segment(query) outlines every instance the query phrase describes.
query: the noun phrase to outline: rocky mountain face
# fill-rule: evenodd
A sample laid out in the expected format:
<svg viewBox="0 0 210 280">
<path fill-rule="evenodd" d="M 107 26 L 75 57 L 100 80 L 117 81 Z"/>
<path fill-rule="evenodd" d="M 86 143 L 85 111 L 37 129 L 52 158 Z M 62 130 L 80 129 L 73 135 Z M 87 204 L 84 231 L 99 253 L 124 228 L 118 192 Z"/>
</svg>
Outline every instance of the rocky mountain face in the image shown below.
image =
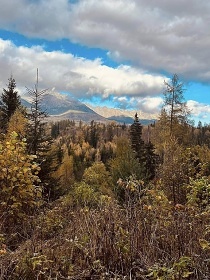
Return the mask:
<svg viewBox="0 0 210 280">
<path fill-rule="evenodd" d="M 81 102 L 69 96 L 70 95 L 55 93 L 56 92 L 51 92 L 44 95 L 41 101 L 41 108 L 49 114 L 49 119 L 52 120 L 57 121 L 67 119 L 72 119 L 70 120 L 89 122 L 93 120 L 97 121 L 98 122 L 105 122 L 108 120 L 107 119 L 101 116 Z M 31 100 L 30 96 L 22 96 L 22 104 L 25 106 L 29 108 L 31 105 Z"/>
<path fill-rule="evenodd" d="M 67 119 L 69 119 L 77 121 L 90 122 L 93 120 L 97 122 L 106 122 L 115 121 L 119 123 L 132 124 L 133 122 L 136 111 L 132 111 L 103 107 L 95 107 L 88 105 L 90 104 L 85 105 L 85 104 L 77 100 L 66 94 L 62 94 L 54 92 L 49 92 L 43 96 L 41 103 L 42 110 L 45 110 L 49 115 L 49 119 L 53 121 L 57 121 Z M 142 114 L 138 112 L 140 122 L 144 125 L 154 122 L 155 118 L 154 116 L 147 114 Z M 31 97 L 25 94 L 22 98 L 22 104 L 30 109 L 31 103 Z"/>
</svg>

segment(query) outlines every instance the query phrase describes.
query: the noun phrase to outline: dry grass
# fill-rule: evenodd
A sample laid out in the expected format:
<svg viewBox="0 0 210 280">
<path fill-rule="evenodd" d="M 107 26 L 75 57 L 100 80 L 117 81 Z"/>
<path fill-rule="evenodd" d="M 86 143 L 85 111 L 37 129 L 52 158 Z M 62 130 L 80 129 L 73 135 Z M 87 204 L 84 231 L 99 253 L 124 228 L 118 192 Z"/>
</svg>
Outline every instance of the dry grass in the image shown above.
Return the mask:
<svg viewBox="0 0 210 280">
<path fill-rule="evenodd" d="M 209 213 L 198 214 L 194 208 L 181 205 L 173 206 L 159 190 L 152 190 L 140 200 L 128 195 L 125 206 L 120 206 L 115 200 L 109 199 L 93 208 L 72 207 L 72 202 L 67 198 L 59 201 L 31 222 L 34 229 L 30 237 L 21 243 L 15 251 L 2 253 L 0 257 L 0 279 L 52 279 L 183 279 L 210 279 L 210 275 L 208 238 L 206 228 L 209 222 Z M 200 243 L 206 241 L 206 247 Z"/>
</svg>

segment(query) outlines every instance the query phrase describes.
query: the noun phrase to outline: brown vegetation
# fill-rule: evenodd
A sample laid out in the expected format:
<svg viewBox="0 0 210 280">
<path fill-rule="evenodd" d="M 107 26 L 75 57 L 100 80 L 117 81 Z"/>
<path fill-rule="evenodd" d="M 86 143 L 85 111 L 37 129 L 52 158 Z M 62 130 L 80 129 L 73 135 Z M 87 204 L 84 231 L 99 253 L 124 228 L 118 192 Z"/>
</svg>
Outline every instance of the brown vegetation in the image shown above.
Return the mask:
<svg viewBox="0 0 210 280">
<path fill-rule="evenodd" d="M 176 112 L 169 114 L 163 110 L 156 124 L 146 127 L 141 126 L 136 116 L 131 132 L 130 127 L 113 123 L 107 125 L 93 122 L 86 124 L 81 122 L 77 125 L 69 120 L 42 125 L 42 135 L 37 135 L 39 142 L 35 156 L 29 151 L 26 131 L 30 130 L 30 124 L 22 111 L 18 110 L 12 115 L 0 140 L 0 161 L 1 165 L 0 176 L 0 280 L 15 279 L 13 280 L 102 279 L 179 280 L 183 279 L 200 280 L 210 279 L 210 209 L 209 205 L 210 199 L 210 126 L 199 123 L 198 128 L 180 120 L 181 108 L 177 119 Z"/>
</svg>

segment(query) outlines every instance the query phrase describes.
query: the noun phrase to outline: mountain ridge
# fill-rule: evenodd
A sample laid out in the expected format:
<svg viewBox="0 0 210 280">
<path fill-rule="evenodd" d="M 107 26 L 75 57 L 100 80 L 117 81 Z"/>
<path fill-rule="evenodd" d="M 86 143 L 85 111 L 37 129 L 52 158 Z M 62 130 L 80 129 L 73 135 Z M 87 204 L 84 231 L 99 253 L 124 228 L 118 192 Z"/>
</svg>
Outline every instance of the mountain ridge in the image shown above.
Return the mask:
<svg viewBox="0 0 210 280">
<path fill-rule="evenodd" d="M 101 106 L 103 107 L 97 106 L 93 106 L 87 103 L 85 103 L 86 105 L 97 113 L 103 116 L 104 117 L 109 118 L 115 116 L 121 116 L 130 117 L 134 119 L 135 114 L 138 113 L 139 119 L 157 119 L 158 115 L 159 114 L 146 113 L 139 110 L 131 110 L 115 108 L 109 108 L 106 106 Z"/>
<path fill-rule="evenodd" d="M 95 107 L 84 103 L 67 94 L 62 94 L 54 91 L 50 91 L 42 96 L 41 103 L 41 109 L 49 114 L 49 120 L 56 121 L 67 119 L 71 119 L 76 121 L 80 121 L 89 122 L 93 120 L 97 122 L 107 122 L 114 121 L 118 123 L 132 124 L 133 122 L 136 111 L 132 110 L 125 110 L 113 108 L 109 108 L 105 106 L 102 107 L 98 106 Z M 141 123 L 151 123 L 155 121 L 154 114 L 144 114 L 141 112 L 137 112 Z M 31 103 L 31 96 L 26 94 L 21 96 L 22 104 L 30 109 Z"/>
</svg>

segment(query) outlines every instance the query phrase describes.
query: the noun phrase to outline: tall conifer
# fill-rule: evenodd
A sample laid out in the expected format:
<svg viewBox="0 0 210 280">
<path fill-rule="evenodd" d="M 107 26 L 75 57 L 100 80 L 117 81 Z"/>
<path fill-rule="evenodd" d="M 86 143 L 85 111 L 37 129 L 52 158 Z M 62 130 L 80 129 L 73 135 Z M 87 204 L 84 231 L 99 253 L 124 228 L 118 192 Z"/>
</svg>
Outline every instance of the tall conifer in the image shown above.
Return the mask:
<svg viewBox="0 0 210 280">
<path fill-rule="evenodd" d="M 37 156 L 37 161 L 40 165 L 41 168 L 38 175 L 41 181 L 44 188 L 44 195 L 45 199 L 55 198 L 56 194 L 57 180 L 52 177 L 53 173 L 58 167 L 58 162 L 57 153 L 56 149 L 52 150 L 52 138 L 46 132 L 46 117 L 48 116 L 47 112 L 42 110 L 41 102 L 43 98 L 46 93 L 47 89 L 41 90 L 41 92 L 38 88 L 38 68 L 37 71 L 37 80 L 34 88 L 32 89 L 26 88 L 28 93 L 31 95 L 32 99 L 30 112 L 28 114 L 29 124 L 27 137 L 29 153 Z"/>
<path fill-rule="evenodd" d="M 145 149 L 144 145 L 144 141 L 142 139 L 142 126 L 139 121 L 138 115 L 136 112 L 134 122 L 131 126 L 130 129 L 130 133 L 131 145 L 132 149 L 136 152 L 136 156 L 141 164 L 144 160 Z"/>
<path fill-rule="evenodd" d="M 20 101 L 20 96 L 19 98 L 18 93 L 16 90 L 16 84 L 15 80 L 11 74 L 11 77 L 7 80 L 9 81 L 7 89 L 3 89 L 3 92 L 1 96 L 0 105 L 0 125 L 4 132 L 6 129 L 8 124 L 11 117 L 14 113 L 17 108 L 20 107 L 21 102 Z"/>
<path fill-rule="evenodd" d="M 131 146 L 136 155 L 137 160 L 138 159 L 140 167 L 141 173 L 141 177 L 146 180 L 154 179 L 155 173 L 157 159 L 157 155 L 154 152 L 154 147 L 150 140 L 151 139 L 148 139 L 148 143 L 146 145 L 142 139 L 142 128 L 143 128 L 139 120 L 137 113 L 136 112 L 134 122 L 131 126 L 130 131 Z"/>
</svg>

